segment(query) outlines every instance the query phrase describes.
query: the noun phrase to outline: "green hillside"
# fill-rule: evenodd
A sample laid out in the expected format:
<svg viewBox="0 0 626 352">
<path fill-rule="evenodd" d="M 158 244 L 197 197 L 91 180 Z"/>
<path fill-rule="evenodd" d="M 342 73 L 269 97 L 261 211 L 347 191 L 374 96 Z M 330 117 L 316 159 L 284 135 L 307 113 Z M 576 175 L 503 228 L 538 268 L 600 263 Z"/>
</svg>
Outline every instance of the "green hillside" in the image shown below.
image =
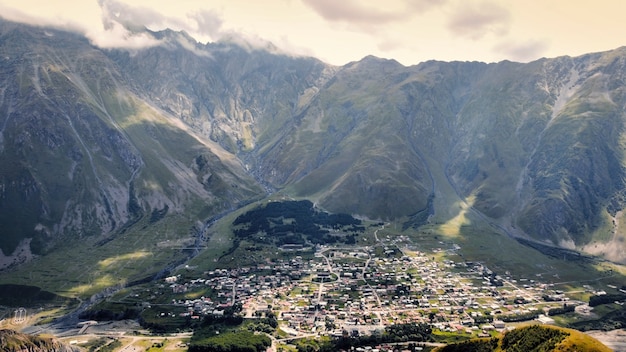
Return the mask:
<svg viewBox="0 0 626 352">
<path fill-rule="evenodd" d="M 504 333 L 502 337 L 494 338 L 473 339 L 461 343 L 446 345 L 448 346 L 436 348 L 433 352 L 456 352 L 465 351 L 488 352 L 512 352 L 517 351 L 534 352 L 536 351 L 549 352 L 583 351 L 590 352 L 612 351 L 609 348 L 593 338 L 575 330 L 560 328 L 549 326 L 532 325 L 515 329 Z"/>
</svg>

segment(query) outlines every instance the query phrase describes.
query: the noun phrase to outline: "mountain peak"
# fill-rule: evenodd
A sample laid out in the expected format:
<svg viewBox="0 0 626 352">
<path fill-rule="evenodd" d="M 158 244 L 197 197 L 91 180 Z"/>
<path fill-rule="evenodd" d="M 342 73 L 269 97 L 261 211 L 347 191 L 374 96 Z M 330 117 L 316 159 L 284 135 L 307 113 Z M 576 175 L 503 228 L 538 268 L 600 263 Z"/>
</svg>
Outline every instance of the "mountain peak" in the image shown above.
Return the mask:
<svg viewBox="0 0 626 352">
<path fill-rule="evenodd" d="M 390 59 L 382 58 L 372 55 L 367 55 L 358 61 L 354 61 L 345 65 L 347 67 L 351 67 L 355 65 L 375 66 L 396 67 L 402 67 L 404 66 L 394 59 Z"/>
</svg>

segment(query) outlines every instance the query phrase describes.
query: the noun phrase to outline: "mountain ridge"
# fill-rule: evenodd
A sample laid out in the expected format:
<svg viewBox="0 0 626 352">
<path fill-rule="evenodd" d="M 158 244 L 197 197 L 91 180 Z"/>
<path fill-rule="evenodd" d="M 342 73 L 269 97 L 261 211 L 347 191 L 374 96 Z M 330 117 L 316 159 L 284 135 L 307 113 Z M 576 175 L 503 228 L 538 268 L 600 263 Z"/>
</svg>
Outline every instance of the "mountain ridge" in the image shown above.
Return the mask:
<svg viewBox="0 0 626 352">
<path fill-rule="evenodd" d="M 164 44 L 132 51 L 96 48 L 80 35 L 0 21 L 0 118 L 0 162 L 11 166 L 0 171 L 0 221 L 4 229 L 0 248 L 6 257 L 16 253 L 18 247 L 42 256 L 64 239 L 113 236 L 155 211 L 189 217 L 190 226 L 278 190 L 299 198 L 308 198 L 326 210 L 382 220 L 396 220 L 416 229 L 426 224 L 444 226 L 458 215 L 463 203 L 483 217 L 499 231 L 548 244 L 587 251 L 617 261 L 626 260 L 620 252 L 607 250 L 626 236 L 620 222 L 625 186 L 624 129 L 626 46 L 607 52 L 539 60 L 525 64 L 506 61 L 495 63 L 429 61 L 411 66 L 369 56 L 341 67 L 328 65 L 316 59 L 273 54 L 263 50 L 250 50 L 231 43 L 199 44 L 179 33 L 168 31 L 151 33 Z"/>
</svg>

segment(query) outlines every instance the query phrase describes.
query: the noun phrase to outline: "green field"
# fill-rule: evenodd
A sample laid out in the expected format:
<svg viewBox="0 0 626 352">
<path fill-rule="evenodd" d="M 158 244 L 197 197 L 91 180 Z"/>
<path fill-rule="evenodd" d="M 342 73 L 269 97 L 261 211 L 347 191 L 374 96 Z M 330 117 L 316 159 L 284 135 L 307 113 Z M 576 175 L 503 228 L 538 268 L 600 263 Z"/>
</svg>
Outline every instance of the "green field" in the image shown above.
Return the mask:
<svg viewBox="0 0 626 352">
<path fill-rule="evenodd" d="M 193 224 L 184 216 L 167 216 L 155 226 L 147 226 L 148 219 L 143 219 L 125 232 L 112 236 L 110 240 L 98 241 L 94 238 L 87 237 L 62 245 L 50 254 L 39 257 L 14 270 L 3 273 L 0 277 L 0 284 L 36 285 L 42 289 L 67 297 L 86 298 L 108 287 L 123 286 L 133 281 L 152 277 L 164 269 L 184 260 L 189 255 L 182 249 L 191 244 L 190 231 Z"/>
</svg>

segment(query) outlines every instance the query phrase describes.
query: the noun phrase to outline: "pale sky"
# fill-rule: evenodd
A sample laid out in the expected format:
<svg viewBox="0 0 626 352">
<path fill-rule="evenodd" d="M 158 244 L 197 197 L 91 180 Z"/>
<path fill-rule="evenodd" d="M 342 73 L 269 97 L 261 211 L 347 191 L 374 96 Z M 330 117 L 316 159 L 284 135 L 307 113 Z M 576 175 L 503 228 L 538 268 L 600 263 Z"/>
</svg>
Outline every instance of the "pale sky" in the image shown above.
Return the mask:
<svg viewBox="0 0 626 352">
<path fill-rule="evenodd" d="M 613 49 L 626 45 L 626 1 L 621 0 L 137 0 L 0 0 L 0 16 L 10 20 L 70 29 L 84 33 L 96 46 L 136 48 L 157 43 L 144 36 L 133 34 L 126 29 L 130 25 L 145 26 L 153 30 L 168 28 L 185 31 L 202 43 L 243 37 L 249 44 L 265 46 L 269 41 L 285 53 L 316 57 L 328 63 L 342 65 L 369 55 L 395 59 L 406 66 L 432 59 L 491 62 L 505 60 L 526 62 L 543 57 L 570 56 Z"/>
</svg>

